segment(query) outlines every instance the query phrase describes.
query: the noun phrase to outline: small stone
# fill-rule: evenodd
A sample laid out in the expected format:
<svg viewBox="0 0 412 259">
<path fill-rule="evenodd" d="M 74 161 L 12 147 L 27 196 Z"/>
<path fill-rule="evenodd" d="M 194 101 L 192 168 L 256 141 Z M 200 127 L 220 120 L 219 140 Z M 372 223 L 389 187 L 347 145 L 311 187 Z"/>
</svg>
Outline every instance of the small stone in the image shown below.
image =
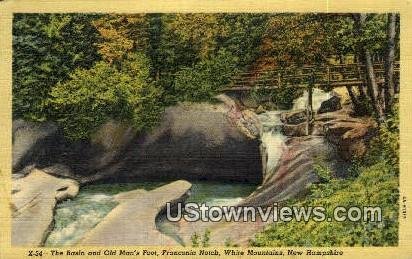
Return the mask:
<svg viewBox="0 0 412 259">
<path fill-rule="evenodd" d="M 255 112 L 256 114 L 260 114 L 265 112 L 266 111 L 262 105 L 259 105 Z"/>
</svg>

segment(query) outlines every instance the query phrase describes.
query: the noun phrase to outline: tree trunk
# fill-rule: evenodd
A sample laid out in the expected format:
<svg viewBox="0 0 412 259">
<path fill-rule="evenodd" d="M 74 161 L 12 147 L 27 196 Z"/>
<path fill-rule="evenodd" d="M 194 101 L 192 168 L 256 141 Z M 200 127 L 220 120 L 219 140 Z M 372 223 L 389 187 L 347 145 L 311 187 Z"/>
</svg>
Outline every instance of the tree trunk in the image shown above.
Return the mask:
<svg viewBox="0 0 412 259">
<path fill-rule="evenodd" d="M 366 78 L 363 76 L 365 72 L 365 70 L 362 70 L 360 66 L 358 64 L 358 73 L 359 79 L 363 81 L 364 83 L 363 85 L 359 85 L 358 87 L 359 95 L 359 99 L 361 102 L 365 102 L 367 99 L 367 95 L 366 95 L 364 87 L 366 86 L 367 82 Z M 361 58 L 358 57 L 360 56 L 356 56 L 357 62 L 359 64 L 363 64 L 364 66 L 364 63 Z"/>
<path fill-rule="evenodd" d="M 390 13 L 388 16 L 387 44 L 387 50 L 385 62 L 385 83 L 384 87 L 385 101 L 385 111 L 387 112 L 391 110 L 393 96 L 395 91 L 394 76 L 394 70 L 395 48 L 396 24 L 396 20 L 397 18 L 395 13 Z"/>
<path fill-rule="evenodd" d="M 383 101 L 381 93 L 380 95 L 380 90 L 377 83 L 375 76 L 372 60 L 370 53 L 368 49 L 364 48 L 365 64 L 367 73 L 368 81 L 368 90 L 373 107 L 378 117 L 379 122 L 384 122 L 385 118 L 383 110 Z"/>
<path fill-rule="evenodd" d="M 367 85 L 369 97 L 373 108 L 377 115 L 379 123 L 385 120 L 383 109 L 383 100 L 381 95 L 379 89 L 375 76 L 372 59 L 372 56 L 367 47 L 368 46 L 360 45 L 364 43 L 359 43 L 357 48 L 359 52 L 361 59 L 363 59 L 366 68 L 367 80 Z M 362 13 L 354 16 L 356 32 L 357 35 L 361 37 L 363 30 L 367 16 L 366 14 Z"/>
</svg>

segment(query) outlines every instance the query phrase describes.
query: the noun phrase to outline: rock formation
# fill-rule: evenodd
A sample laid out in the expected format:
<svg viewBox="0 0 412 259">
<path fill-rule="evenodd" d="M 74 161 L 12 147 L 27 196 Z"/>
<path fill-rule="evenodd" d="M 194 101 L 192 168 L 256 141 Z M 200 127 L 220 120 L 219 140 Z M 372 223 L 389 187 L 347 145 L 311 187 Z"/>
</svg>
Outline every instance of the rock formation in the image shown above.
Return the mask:
<svg viewBox="0 0 412 259">
<path fill-rule="evenodd" d="M 136 134 L 131 127 L 111 120 L 105 124 L 92 136 L 90 141 L 68 142 L 57 130 L 53 130 L 53 142 L 49 144 L 26 145 L 24 149 L 20 147 L 26 135 L 16 130 L 13 135 L 14 164 L 20 164 L 14 168 L 14 172 L 18 172 L 25 167 L 33 164 L 53 175 L 69 177 L 77 180 L 82 184 L 104 179 L 118 180 L 143 179 L 171 179 L 223 180 L 253 182 L 260 182 L 262 174 L 262 165 L 260 153 L 260 142 L 258 138 L 260 130 L 256 116 L 253 112 L 242 111 L 240 118 L 233 118 L 231 113 L 230 98 L 226 98 L 225 102 L 213 104 L 205 103 L 191 104 L 193 103 L 180 104 L 167 108 L 159 125 L 151 131 L 144 134 Z M 39 124 L 39 135 L 50 135 L 48 128 L 56 129 L 51 123 L 48 127 Z M 33 125 L 19 121 L 26 128 L 31 128 Z M 36 156 L 30 155 L 43 153 L 48 155 Z"/>
<path fill-rule="evenodd" d="M 38 169 L 34 169 L 25 177 L 13 181 L 12 192 L 12 245 L 25 246 L 35 246 L 42 245 L 46 238 L 52 226 L 54 209 L 57 202 L 77 195 L 79 189 L 77 181 L 66 179 L 62 179 L 51 176 Z"/>
<path fill-rule="evenodd" d="M 167 201 L 172 205 L 185 200 L 189 194 L 191 186 L 190 182 L 179 180 L 163 186 L 148 192 L 137 190 L 116 196 L 120 204 L 116 207 L 93 229 L 83 237 L 79 244 L 82 245 L 103 245 L 107 246 L 124 245 L 179 245 L 176 241 L 162 233 L 157 229 L 155 221 L 158 215 L 165 210 Z"/>
</svg>

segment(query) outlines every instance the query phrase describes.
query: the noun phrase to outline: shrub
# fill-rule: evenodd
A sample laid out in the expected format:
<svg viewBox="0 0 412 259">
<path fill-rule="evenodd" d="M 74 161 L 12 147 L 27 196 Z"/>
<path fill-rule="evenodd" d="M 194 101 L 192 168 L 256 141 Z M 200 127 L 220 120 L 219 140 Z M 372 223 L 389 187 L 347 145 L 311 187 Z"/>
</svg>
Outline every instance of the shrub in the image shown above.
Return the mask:
<svg viewBox="0 0 412 259">
<path fill-rule="evenodd" d="M 74 139 L 85 139 L 99 126 L 109 118 L 113 118 L 130 122 L 136 130 L 142 130 L 150 128 L 158 121 L 158 117 L 160 113 L 161 105 L 157 101 L 161 93 L 148 79 L 150 66 L 144 55 L 140 54 L 132 54 L 117 67 L 104 62 L 98 62 L 95 66 L 90 69 L 79 69 L 70 75 L 70 79 L 62 83 L 58 83 L 52 90 L 49 104 L 53 111 L 54 118 L 62 127 L 69 138 Z"/>
<path fill-rule="evenodd" d="M 373 139 L 370 144 L 370 149 L 367 156 L 365 158 L 365 163 L 372 164 L 382 160 L 386 161 L 392 167 L 394 172 L 397 174 L 399 173 L 399 108 L 398 103 L 395 103 L 392 110 L 384 124 L 381 125 L 379 129 L 379 133 L 376 138 Z"/>
</svg>

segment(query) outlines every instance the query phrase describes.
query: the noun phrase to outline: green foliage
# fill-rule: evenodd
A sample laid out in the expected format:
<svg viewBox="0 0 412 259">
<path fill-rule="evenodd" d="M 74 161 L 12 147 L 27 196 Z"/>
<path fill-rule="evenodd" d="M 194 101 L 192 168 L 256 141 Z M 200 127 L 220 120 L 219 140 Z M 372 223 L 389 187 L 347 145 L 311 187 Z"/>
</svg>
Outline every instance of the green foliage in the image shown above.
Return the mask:
<svg viewBox="0 0 412 259">
<path fill-rule="evenodd" d="M 264 43 L 261 49 L 275 58 L 277 64 L 283 66 L 287 66 L 291 64 L 296 64 L 300 65 L 307 64 L 314 64 L 324 62 L 329 58 L 333 51 L 331 44 L 328 40 L 333 27 L 326 15 L 310 14 L 275 14 L 270 16 L 264 36 Z"/>
<path fill-rule="evenodd" d="M 239 58 L 239 64 L 241 68 L 249 65 L 254 61 L 262 54 L 260 48 L 270 15 L 266 14 L 241 14 L 221 14 L 221 23 L 223 23 L 227 29 L 227 34 L 223 35 L 222 34 L 218 35 L 217 40 L 218 44 L 229 51 L 234 55 Z"/>
<path fill-rule="evenodd" d="M 380 126 L 379 131 L 377 137 L 371 140 L 369 153 L 365 158 L 365 162 L 368 164 L 372 164 L 382 160 L 386 161 L 391 166 L 393 171 L 397 174 L 399 174 L 399 107 L 398 103 L 395 103 L 392 111 L 389 115 L 385 123 Z"/>
<path fill-rule="evenodd" d="M 193 233 L 191 237 L 192 247 L 207 247 L 209 246 L 210 236 L 211 233 L 209 229 L 206 229 L 202 236 L 201 236 L 196 232 Z"/>
<path fill-rule="evenodd" d="M 199 247 L 200 243 L 199 244 L 200 237 L 197 233 L 196 231 L 191 237 L 192 247 Z"/>
<path fill-rule="evenodd" d="M 376 14 L 374 15 L 370 15 L 366 22 L 364 27 L 360 35 L 356 39 L 362 45 L 366 45 L 369 50 L 373 53 L 384 54 L 386 50 L 386 14 Z"/>
<path fill-rule="evenodd" d="M 52 90 L 49 102 L 50 108 L 54 111 L 53 115 L 65 131 L 67 136 L 73 139 L 86 138 L 100 125 L 110 118 L 130 121 L 136 130 L 142 130 L 149 129 L 157 122 L 161 107 L 157 101 L 161 93 L 148 79 L 150 66 L 146 57 L 141 54 L 133 54 L 128 57 L 118 68 L 105 62 L 98 62 L 95 66 L 90 69 L 78 69 L 70 75 L 70 80 L 57 84 Z"/>
<path fill-rule="evenodd" d="M 234 243 L 232 239 L 231 238 L 227 238 L 224 243 L 225 247 L 238 247 L 239 245 Z"/>
<path fill-rule="evenodd" d="M 316 222 L 312 220 L 308 222 L 302 222 L 292 221 L 287 223 L 283 222 L 272 225 L 263 232 L 258 234 L 252 244 L 255 246 L 389 246 L 397 245 L 398 241 L 398 178 L 392 174 L 392 170 L 387 163 L 382 162 L 369 167 L 361 168 L 358 179 L 350 180 L 333 180 L 330 182 L 313 186 L 311 195 L 301 202 L 293 205 L 298 206 L 321 206 L 326 208 L 327 217 L 333 217 L 333 209 L 337 206 L 342 206 L 346 207 L 355 206 L 380 206 L 382 209 L 382 215 L 383 221 L 379 223 L 370 221 L 354 222 L 347 220 L 343 222 L 331 221 Z"/>
<path fill-rule="evenodd" d="M 113 14 L 109 14 L 103 16 L 96 20 L 92 21 L 93 26 L 98 30 L 102 40 L 96 43 L 99 52 L 104 60 L 108 61 L 110 63 L 115 62 L 119 62 L 126 57 L 127 53 L 137 51 L 141 51 L 146 49 L 148 44 L 146 33 L 148 23 L 145 14 L 129 14 L 125 15 Z"/>
<path fill-rule="evenodd" d="M 278 109 L 285 109 L 287 110 L 292 108 L 294 100 L 302 95 L 304 91 L 302 88 L 296 89 L 292 87 L 283 87 L 275 89 L 260 89 L 256 88 L 251 91 L 251 97 L 258 102 L 262 100 L 268 100 L 272 103 L 275 104 Z"/>
<path fill-rule="evenodd" d="M 321 183 L 324 182 L 330 182 L 332 179 L 332 173 L 328 167 L 327 167 L 325 162 L 324 164 L 324 158 L 320 157 L 315 157 L 314 160 L 315 160 L 314 167 L 314 172 L 316 173 L 319 178 Z"/>
<path fill-rule="evenodd" d="M 185 68 L 176 73 L 174 89 L 174 94 L 179 101 L 206 101 L 211 99 L 215 95 L 219 89 L 229 83 L 231 78 L 236 72 L 236 65 L 239 59 L 228 52 L 223 50 L 218 52 L 218 54 L 210 59 L 200 62 L 191 68 Z"/>
<path fill-rule="evenodd" d="M 49 119 L 49 111 L 46 106 L 48 97 L 51 89 L 56 83 L 67 79 L 69 74 L 76 68 L 89 68 L 95 61 L 99 59 L 94 43 L 98 37 L 97 31 L 91 26 L 90 21 L 96 17 L 96 15 L 74 14 L 15 14 L 13 22 L 13 117 L 21 117 L 29 120 L 40 121 Z"/>
<path fill-rule="evenodd" d="M 363 31 L 359 36 L 354 31 L 354 21 L 349 15 L 320 14 L 233 14 L 227 13 L 211 14 L 152 14 L 15 14 L 13 26 L 13 117 L 34 121 L 57 120 L 74 137 L 85 138 L 94 127 L 110 116 L 123 120 L 130 119 L 137 128 L 146 128 L 149 118 L 157 119 L 157 106 L 172 105 L 179 101 L 208 101 L 240 71 L 258 71 L 294 63 L 298 65 L 315 64 L 326 64 L 330 55 L 344 55 L 356 52 L 357 43 L 366 44 L 373 54 L 383 53 L 385 38 L 385 15 L 370 14 Z M 122 81 L 118 96 L 111 98 L 99 96 L 95 99 L 99 101 L 86 117 L 78 120 L 80 131 L 75 135 L 75 119 L 67 119 L 76 110 L 86 114 L 86 103 L 92 100 L 69 100 L 67 105 L 60 103 L 71 95 L 68 85 L 74 75 L 78 89 L 96 93 L 94 89 L 85 90 L 88 84 L 96 89 L 115 88 L 114 79 Z M 267 99 L 281 109 L 288 109 L 303 92 L 295 87 L 300 82 L 284 82 L 283 88 L 273 91 L 259 90 L 251 94 L 258 98 Z M 131 84 L 127 78 L 142 77 L 127 72 L 125 66 L 133 53 L 141 53 L 147 57 L 146 67 L 138 71 L 145 71 L 144 81 L 147 86 L 141 89 L 134 101 L 126 86 Z M 125 111 L 120 111 L 112 106 L 121 107 L 120 102 L 135 104 L 134 112 L 149 114 L 131 115 L 130 105 L 125 105 Z M 95 119 L 90 118 L 92 111 L 99 111 Z M 95 64 L 102 60 L 107 61 L 106 68 L 101 64 Z M 111 72 L 114 78 L 102 74 Z"/>
<path fill-rule="evenodd" d="M 202 242 L 202 246 L 204 247 L 208 247 L 209 245 L 211 231 L 208 229 L 206 229 L 203 235 Z"/>
</svg>

